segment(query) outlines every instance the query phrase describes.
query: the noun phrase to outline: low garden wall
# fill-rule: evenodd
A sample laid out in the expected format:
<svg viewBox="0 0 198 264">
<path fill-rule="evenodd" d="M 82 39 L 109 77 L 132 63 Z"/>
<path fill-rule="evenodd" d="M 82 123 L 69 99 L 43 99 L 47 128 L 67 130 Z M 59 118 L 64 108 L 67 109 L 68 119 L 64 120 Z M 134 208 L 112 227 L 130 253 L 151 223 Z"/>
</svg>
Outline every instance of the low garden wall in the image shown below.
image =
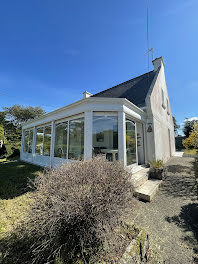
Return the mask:
<svg viewBox="0 0 198 264">
<path fill-rule="evenodd" d="M 119 260 L 119 264 L 133 264 L 131 263 L 140 264 L 147 263 L 149 259 L 150 255 L 149 241 L 149 237 L 147 233 L 143 230 L 141 230 L 136 238 L 133 239 L 127 248 L 120 261 Z"/>
</svg>

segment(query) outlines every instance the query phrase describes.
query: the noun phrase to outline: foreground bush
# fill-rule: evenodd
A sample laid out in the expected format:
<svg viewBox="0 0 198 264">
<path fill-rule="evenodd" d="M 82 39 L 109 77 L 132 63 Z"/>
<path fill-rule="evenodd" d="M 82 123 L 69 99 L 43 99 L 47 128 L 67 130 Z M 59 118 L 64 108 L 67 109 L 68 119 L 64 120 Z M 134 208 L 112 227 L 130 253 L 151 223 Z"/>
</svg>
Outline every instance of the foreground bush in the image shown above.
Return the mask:
<svg viewBox="0 0 198 264">
<path fill-rule="evenodd" d="M 29 216 L 22 225 L 18 233 L 18 241 L 23 241 L 26 246 L 25 258 L 22 263 L 54 263 L 55 260 L 61 260 L 61 263 L 73 263 L 77 260 L 77 256 L 83 259 L 83 263 L 96 261 L 99 250 L 108 246 L 109 241 L 111 241 L 112 230 L 117 226 L 118 221 L 122 220 L 124 214 L 132 198 L 132 188 L 129 182 L 130 173 L 126 172 L 121 164 L 109 162 L 101 157 L 97 157 L 89 161 L 80 161 L 61 166 L 60 168 L 47 171 L 33 182 L 35 201 Z M 20 242 L 16 245 L 20 247 Z M 20 249 L 24 248 L 24 244 Z"/>
</svg>

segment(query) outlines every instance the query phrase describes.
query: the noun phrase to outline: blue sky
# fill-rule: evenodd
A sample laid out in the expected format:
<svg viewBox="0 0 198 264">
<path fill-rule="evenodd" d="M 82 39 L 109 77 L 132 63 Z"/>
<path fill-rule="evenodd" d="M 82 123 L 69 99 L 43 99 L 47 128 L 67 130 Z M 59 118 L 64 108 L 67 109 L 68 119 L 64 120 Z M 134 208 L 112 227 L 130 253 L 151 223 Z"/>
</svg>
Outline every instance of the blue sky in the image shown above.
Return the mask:
<svg viewBox="0 0 198 264">
<path fill-rule="evenodd" d="M 82 94 L 85 90 L 95 93 L 144 73 L 148 71 L 147 59 L 144 55 L 147 49 L 146 34 L 146 0 L 70 0 L 23 0 L 1 1 L 0 30 L 0 85 L 1 107 L 10 106 L 16 103 L 26 105 L 40 105 L 47 111 L 66 105 L 82 98 Z M 150 47 L 154 48 L 154 57 L 164 56 L 165 70 L 172 112 L 180 124 L 185 118 L 198 116 L 198 9 L 198 0 L 149 0 Z"/>
</svg>

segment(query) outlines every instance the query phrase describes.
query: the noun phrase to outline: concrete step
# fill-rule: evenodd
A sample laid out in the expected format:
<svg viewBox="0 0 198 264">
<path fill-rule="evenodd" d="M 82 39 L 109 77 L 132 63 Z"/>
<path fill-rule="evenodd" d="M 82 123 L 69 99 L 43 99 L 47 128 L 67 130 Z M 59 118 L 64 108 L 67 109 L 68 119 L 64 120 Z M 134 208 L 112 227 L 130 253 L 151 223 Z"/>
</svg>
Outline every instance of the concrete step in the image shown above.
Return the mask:
<svg viewBox="0 0 198 264">
<path fill-rule="evenodd" d="M 132 172 L 134 174 L 146 168 L 146 165 L 139 165 L 137 166 L 131 166 L 133 167 L 129 169 L 131 173 Z"/>
<path fill-rule="evenodd" d="M 131 182 L 135 189 L 136 188 L 137 188 L 144 184 L 148 179 L 148 174 L 149 168 L 146 168 L 142 169 L 139 171 L 133 174 L 132 173 Z"/>
<path fill-rule="evenodd" d="M 141 200 L 150 202 L 153 198 L 157 192 L 159 188 L 162 183 L 162 181 L 161 180 L 149 179 L 151 180 L 147 180 L 144 184 L 137 188 L 135 188 L 135 191 L 134 196 Z"/>
</svg>

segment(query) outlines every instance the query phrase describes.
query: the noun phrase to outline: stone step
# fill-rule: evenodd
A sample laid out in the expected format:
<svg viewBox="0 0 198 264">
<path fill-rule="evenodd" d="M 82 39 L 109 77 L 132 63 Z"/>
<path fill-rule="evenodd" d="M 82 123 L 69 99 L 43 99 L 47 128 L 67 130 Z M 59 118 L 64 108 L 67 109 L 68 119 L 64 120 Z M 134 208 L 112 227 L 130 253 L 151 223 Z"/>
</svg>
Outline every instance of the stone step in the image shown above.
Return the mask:
<svg viewBox="0 0 198 264">
<path fill-rule="evenodd" d="M 150 202 L 153 198 L 157 192 L 159 188 L 162 183 L 162 181 L 161 180 L 151 179 L 149 180 L 147 180 L 144 184 L 137 188 L 135 188 L 134 196 L 141 200 Z"/>
<path fill-rule="evenodd" d="M 133 174 L 132 173 L 131 182 L 135 189 L 136 188 L 137 188 L 144 184 L 148 179 L 148 174 L 149 168 L 146 168 L 142 169 L 139 171 Z"/>
</svg>

